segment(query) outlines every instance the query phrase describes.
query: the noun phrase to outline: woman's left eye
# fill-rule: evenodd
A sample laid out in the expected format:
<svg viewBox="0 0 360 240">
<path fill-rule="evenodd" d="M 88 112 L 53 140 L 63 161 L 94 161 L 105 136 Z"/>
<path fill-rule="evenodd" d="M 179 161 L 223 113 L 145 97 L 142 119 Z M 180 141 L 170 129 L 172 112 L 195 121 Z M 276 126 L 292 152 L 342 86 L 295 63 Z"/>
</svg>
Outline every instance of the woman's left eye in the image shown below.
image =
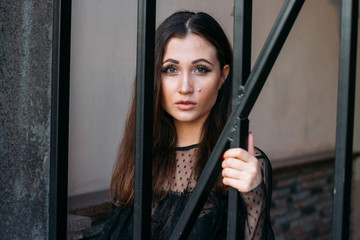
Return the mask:
<svg viewBox="0 0 360 240">
<path fill-rule="evenodd" d="M 195 68 L 195 72 L 198 73 L 204 74 L 205 73 L 211 72 L 212 71 L 208 68 L 203 66 L 199 66 Z"/>
</svg>

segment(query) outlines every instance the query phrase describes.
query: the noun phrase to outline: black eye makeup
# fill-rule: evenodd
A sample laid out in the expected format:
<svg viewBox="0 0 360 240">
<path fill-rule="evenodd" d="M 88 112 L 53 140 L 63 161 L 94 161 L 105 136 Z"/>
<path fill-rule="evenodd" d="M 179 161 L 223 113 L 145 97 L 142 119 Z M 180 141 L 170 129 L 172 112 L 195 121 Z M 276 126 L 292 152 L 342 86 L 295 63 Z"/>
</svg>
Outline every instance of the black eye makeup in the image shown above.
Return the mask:
<svg viewBox="0 0 360 240">
<path fill-rule="evenodd" d="M 200 66 L 196 66 L 194 70 L 196 73 L 204 74 L 212 71 L 213 70 L 204 65 L 198 65 Z"/>
<path fill-rule="evenodd" d="M 173 74 L 177 72 L 177 68 L 175 66 L 171 65 L 168 65 L 164 67 L 161 69 L 162 74 L 163 73 Z"/>
</svg>

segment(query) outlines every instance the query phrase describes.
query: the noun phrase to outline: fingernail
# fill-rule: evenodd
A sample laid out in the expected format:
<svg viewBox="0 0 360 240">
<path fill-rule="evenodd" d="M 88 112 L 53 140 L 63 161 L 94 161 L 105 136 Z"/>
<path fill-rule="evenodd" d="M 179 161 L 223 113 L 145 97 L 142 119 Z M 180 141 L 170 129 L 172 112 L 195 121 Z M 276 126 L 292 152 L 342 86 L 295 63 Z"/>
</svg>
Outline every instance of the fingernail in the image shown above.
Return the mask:
<svg viewBox="0 0 360 240">
<path fill-rule="evenodd" d="M 249 134 L 252 134 L 252 131 L 249 131 Z"/>
<path fill-rule="evenodd" d="M 223 159 L 225 159 L 225 155 L 223 155 Z"/>
</svg>

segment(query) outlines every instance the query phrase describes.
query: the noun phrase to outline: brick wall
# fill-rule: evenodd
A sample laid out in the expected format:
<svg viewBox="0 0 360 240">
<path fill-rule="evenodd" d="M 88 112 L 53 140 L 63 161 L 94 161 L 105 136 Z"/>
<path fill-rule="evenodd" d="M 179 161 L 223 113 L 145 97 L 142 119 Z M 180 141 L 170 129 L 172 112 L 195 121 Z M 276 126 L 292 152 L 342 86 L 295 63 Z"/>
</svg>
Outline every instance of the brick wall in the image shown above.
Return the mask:
<svg viewBox="0 0 360 240">
<path fill-rule="evenodd" d="M 327 161 L 314 162 L 306 164 L 276 169 L 273 170 L 273 193 L 271 214 L 273 222 L 273 227 L 275 234 L 277 240 L 288 239 L 296 240 L 297 239 L 331 239 L 332 211 L 332 201 L 334 165 L 334 160 L 325 160 Z"/>
</svg>

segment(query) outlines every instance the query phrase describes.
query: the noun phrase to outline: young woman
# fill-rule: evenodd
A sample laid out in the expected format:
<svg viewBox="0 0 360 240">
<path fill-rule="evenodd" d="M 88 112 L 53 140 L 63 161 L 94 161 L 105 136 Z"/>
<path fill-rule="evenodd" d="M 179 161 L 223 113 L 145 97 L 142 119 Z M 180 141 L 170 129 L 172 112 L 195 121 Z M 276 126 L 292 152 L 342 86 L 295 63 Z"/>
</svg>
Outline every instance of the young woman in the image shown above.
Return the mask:
<svg viewBox="0 0 360 240">
<path fill-rule="evenodd" d="M 210 16 L 204 13 L 177 12 L 166 19 L 156 31 L 154 92 L 153 171 L 152 239 L 168 239 L 172 232 L 194 188 L 231 111 L 232 63 L 232 49 L 226 36 L 217 22 Z M 271 198 L 271 167 L 267 158 L 260 150 L 254 148 L 252 133 L 249 133 L 249 152 L 239 148 L 229 149 L 224 153 L 222 165 L 223 171 L 206 202 L 188 238 L 193 239 L 226 239 L 227 209 L 227 186 L 235 187 L 241 194 L 244 207 L 242 228 L 244 233 L 244 239 L 273 239 L 269 213 Z M 111 193 L 116 205 L 99 239 L 132 239 L 133 224 L 134 164 L 135 100 L 133 100 L 120 147 L 111 182 Z"/>
</svg>

